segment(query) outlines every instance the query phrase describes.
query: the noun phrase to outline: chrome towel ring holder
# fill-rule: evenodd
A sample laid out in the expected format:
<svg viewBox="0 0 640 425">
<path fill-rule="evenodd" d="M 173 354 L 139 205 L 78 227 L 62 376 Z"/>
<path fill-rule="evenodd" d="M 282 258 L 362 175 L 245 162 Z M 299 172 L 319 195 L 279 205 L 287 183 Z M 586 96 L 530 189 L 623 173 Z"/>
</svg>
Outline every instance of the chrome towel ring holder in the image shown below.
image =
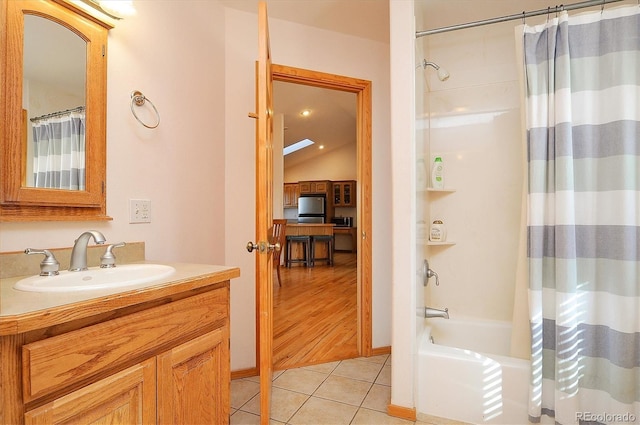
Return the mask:
<svg viewBox="0 0 640 425">
<path fill-rule="evenodd" d="M 145 127 L 150 129 L 154 129 L 159 125 L 160 121 L 160 116 L 158 111 L 154 104 L 139 91 L 136 90 L 131 93 L 131 101 L 130 105 L 131 111 L 137 121 Z M 137 106 L 143 106 L 147 100 L 155 112 L 157 118 L 157 122 L 153 125 L 148 125 L 141 120 L 136 113 L 134 108 L 134 104 Z"/>
</svg>

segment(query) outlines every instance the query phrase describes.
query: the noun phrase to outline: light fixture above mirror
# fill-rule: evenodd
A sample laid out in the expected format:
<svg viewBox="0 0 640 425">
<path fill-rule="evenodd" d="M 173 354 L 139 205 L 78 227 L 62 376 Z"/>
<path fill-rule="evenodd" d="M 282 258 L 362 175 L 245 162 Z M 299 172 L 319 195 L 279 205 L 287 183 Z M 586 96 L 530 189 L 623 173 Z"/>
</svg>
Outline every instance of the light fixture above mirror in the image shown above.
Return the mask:
<svg viewBox="0 0 640 425">
<path fill-rule="evenodd" d="M 133 0 L 87 0 L 89 1 L 106 13 L 118 19 L 122 19 L 130 16 L 135 15 L 136 11 L 133 5 Z"/>
<path fill-rule="evenodd" d="M 135 15 L 136 11 L 132 0 L 57 0 L 82 15 L 88 16 L 107 24 L 112 28 L 116 25 L 117 21 L 125 18 L 129 16 Z"/>
</svg>

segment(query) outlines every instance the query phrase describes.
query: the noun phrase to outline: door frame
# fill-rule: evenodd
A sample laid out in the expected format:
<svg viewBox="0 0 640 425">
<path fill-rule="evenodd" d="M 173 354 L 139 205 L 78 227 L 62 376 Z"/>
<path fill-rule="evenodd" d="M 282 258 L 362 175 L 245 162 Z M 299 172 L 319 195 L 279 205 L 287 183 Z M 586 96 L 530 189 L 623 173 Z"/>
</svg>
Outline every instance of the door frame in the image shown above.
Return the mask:
<svg viewBox="0 0 640 425">
<path fill-rule="evenodd" d="M 372 326 L 372 110 L 371 81 L 282 65 L 272 64 L 271 68 L 273 81 L 287 82 L 354 93 L 357 97 L 357 223 L 360 236 L 357 240 L 357 285 L 358 351 L 359 355 L 367 357 L 373 355 Z M 256 364 L 260 364 L 260 338 L 259 323 L 257 319 L 257 329 Z M 266 342 L 271 345 L 272 341 Z"/>
</svg>

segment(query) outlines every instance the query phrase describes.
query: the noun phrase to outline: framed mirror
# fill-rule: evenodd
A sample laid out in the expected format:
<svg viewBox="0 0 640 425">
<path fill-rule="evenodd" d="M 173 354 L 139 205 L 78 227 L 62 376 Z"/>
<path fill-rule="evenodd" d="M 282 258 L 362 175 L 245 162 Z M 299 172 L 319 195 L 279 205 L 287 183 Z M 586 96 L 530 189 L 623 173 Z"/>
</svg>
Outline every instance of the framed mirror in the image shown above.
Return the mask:
<svg viewBox="0 0 640 425">
<path fill-rule="evenodd" d="M 110 220 L 106 213 L 106 48 L 109 25 L 79 13 L 62 2 L 43 0 L 0 0 L 0 27 L 5 31 L 0 42 L 0 53 L 3 59 L 0 69 L 1 92 L 0 113 L 6 124 L 0 128 L 0 221 L 73 220 Z"/>
</svg>

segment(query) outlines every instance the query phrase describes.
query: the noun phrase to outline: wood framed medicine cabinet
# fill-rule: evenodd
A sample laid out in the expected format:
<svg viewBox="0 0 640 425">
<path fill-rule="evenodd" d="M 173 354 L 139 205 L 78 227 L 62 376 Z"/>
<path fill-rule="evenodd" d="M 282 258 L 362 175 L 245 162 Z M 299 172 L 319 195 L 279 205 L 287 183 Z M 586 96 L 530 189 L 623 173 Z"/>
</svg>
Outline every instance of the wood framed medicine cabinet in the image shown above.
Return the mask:
<svg viewBox="0 0 640 425">
<path fill-rule="evenodd" d="M 0 221 L 66 221 L 111 220 L 106 214 L 106 116 L 107 34 L 114 24 L 94 17 L 78 8 L 72 2 L 64 0 L 0 0 L 0 64 L 0 144 Z M 79 68 L 85 67 L 84 80 L 80 84 L 84 97 L 85 117 L 85 189 L 79 190 L 40 188 L 28 183 L 27 134 L 32 131 L 28 118 L 29 112 L 23 101 L 31 86 L 24 83 L 28 71 L 25 56 L 25 22 L 34 20 L 49 25 L 53 23 L 57 31 L 67 32 L 80 38 L 80 52 L 86 45 L 86 53 L 81 56 Z M 69 47 L 61 41 L 56 47 L 61 54 Z M 51 52 L 42 47 L 42 54 Z"/>
</svg>

